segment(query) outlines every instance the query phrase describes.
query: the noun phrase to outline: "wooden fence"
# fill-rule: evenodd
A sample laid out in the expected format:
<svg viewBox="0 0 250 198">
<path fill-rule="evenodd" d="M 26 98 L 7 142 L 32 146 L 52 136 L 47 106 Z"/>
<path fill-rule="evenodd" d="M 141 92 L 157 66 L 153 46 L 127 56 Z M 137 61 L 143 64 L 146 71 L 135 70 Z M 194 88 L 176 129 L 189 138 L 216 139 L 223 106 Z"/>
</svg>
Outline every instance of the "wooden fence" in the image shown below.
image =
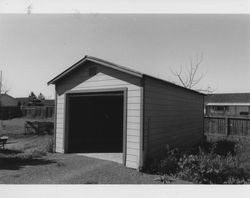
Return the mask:
<svg viewBox="0 0 250 198">
<path fill-rule="evenodd" d="M 248 117 L 231 117 L 213 116 L 205 116 L 204 119 L 204 127 L 205 135 L 212 135 L 224 137 L 229 137 L 227 136 L 236 137 L 249 137 L 250 139 L 250 118 Z"/>
<path fill-rule="evenodd" d="M 21 113 L 20 107 L 14 107 L 9 106 L 5 107 L 0 107 L 0 120 L 5 120 L 14 118 L 19 117 L 23 116 L 22 115 L 22 111 Z"/>
<path fill-rule="evenodd" d="M 54 116 L 54 108 L 53 106 L 49 107 L 51 106 L 36 106 L 32 107 L 25 107 L 21 108 L 22 114 L 23 117 L 34 118 L 53 118 Z"/>
</svg>

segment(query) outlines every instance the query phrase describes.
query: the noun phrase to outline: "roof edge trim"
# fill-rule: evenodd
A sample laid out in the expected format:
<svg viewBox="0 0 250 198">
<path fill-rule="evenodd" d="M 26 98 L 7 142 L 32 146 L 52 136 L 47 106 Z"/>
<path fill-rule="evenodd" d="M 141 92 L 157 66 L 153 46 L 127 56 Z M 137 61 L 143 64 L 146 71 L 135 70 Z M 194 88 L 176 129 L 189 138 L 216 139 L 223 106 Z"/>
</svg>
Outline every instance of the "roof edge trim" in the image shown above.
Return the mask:
<svg viewBox="0 0 250 198">
<path fill-rule="evenodd" d="M 145 77 L 151 78 L 155 80 L 160 81 L 163 83 L 169 84 L 169 85 L 183 89 L 188 91 L 191 92 L 205 96 L 207 95 L 203 93 L 195 90 L 184 87 L 169 81 L 164 80 L 150 75 L 144 74 Z"/>
<path fill-rule="evenodd" d="M 58 75 L 47 83 L 47 85 L 54 84 L 59 80 L 61 79 L 69 73 L 78 67 L 82 64 L 87 61 L 90 61 L 95 63 L 100 64 L 104 66 L 124 72 L 129 74 L 135 76 L 142 78 L 143 74 L 139 72 L 122 66 L 106 61 L 90 56 L 85 56 L 85 57 Z"/>
</svg>

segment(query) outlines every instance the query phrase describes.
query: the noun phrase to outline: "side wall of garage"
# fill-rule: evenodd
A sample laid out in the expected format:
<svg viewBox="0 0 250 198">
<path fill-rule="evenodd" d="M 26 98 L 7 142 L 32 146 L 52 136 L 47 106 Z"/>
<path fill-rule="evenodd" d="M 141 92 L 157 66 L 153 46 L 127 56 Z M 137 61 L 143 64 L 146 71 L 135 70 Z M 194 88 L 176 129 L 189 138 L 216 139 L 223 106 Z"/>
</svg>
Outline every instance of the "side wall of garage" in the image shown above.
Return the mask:
<svg viewBox="0 0 250 198">
<path fill-rule="evenodd" d="M 182 147 L 196 143 L 202 140 L 203 136 L 203 95 L 194 92 L 171 84 L 165 83 L 150 77 L 145 77 L 145 87 L 144 89 L 145 93 L 144 97 L 145 101 L 144 124 L 144 160 L 155 156 L 165 149 L 167 144 L 174 147 Z"/>
<path fill-rule="evenodd" d="M 64 123 L 65 117 L 65 93 L 69 91 L 97 90 L 105 89 L 120 88 L 127 88 L 127 135 L 126 148 L 127 146 L 126 154 L 126 166 L 137 169 L 139 166 L 140 152 L 140 131 L 142 126 L 141 121 L 141 96 L 142 90 L 141 83 L 141 79 L 131 75 L 91 62 L 88 62 L 84 64 L 84 66 L 79 68 L 63 78 L 63 79 L 56 83 L 57 102 L 56 139 L 56 152 L 64 153 L 65 151 Z"/>
</svg>

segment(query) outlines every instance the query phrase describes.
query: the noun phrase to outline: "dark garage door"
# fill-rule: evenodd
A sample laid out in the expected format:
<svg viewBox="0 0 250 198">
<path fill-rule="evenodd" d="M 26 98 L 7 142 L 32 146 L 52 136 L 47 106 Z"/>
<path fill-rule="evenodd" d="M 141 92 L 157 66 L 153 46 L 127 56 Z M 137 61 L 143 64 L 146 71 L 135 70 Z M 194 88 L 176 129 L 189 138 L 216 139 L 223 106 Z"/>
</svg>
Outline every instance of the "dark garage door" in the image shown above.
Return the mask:
<svg viewBox="0 0 250 198">
<path fill-rule="evenodd" d="M 68 152 L 81 153 L 88 153 L 117 152 L 121 153 L 123 148 L 123 92 L 110 92 L 108 93 L 99 93 L 77 94 L 73 94 L 69 95 L 68 100 Z"/>
</svg>

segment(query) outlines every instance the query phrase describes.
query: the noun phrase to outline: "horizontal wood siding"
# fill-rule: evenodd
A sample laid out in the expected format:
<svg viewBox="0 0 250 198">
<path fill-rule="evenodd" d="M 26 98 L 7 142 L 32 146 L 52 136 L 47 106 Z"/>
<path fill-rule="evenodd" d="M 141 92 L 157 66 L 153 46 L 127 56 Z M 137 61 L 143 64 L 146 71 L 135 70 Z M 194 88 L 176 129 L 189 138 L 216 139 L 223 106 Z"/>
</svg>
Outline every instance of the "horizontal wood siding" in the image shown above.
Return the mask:
<svg viewBox="0 0 250 198">
<path fill-rule="evenodd" d="M 64 115 L 64 95 L 60 95 L 60 97 L 57 93 L 57 107 L 56 124 L 56 139 L 55 144 L 56 142 L 56 152 L 63 153 L 64 153 Z"/>
<path fill-rule="evenodd" d="M 64 130 L 65 92 L 70 91 L 77 91 L 97 89 L 122 88 L 127 88 L 127 145 L 126 166 L 137 169 L 139 165 L 140 125 L 141 125 L 140 120 L 140 102 L 141 96 L 140 92 L 141 86 L 141 82 L 139 78 L 111 69 L 98 65 L 94 63 L 90 63 L 86 67 L 80 68 L 76 71 L 72 73 L 62 81 L 56 84 L 57 96 L 57 117 L 56 152 L 64 152 Z M 91 67 L 97 67 L 97 74 L 91 77 L 89 77 L 88 69 Z"/>
<path fill-rule="evenodd" d="M 169 145 L 175 147 L 183 147 L 201 141 L 203 137 L 203 96 L 196 93 L 169 84 L 163 83 L 157 80 L 147 77 L 146 76 L 144 89 L 145 93 L 145 101 L 144 144 L 145 151 L 144 158 L 151 158 L 157 155 Z"/>
</svg>

